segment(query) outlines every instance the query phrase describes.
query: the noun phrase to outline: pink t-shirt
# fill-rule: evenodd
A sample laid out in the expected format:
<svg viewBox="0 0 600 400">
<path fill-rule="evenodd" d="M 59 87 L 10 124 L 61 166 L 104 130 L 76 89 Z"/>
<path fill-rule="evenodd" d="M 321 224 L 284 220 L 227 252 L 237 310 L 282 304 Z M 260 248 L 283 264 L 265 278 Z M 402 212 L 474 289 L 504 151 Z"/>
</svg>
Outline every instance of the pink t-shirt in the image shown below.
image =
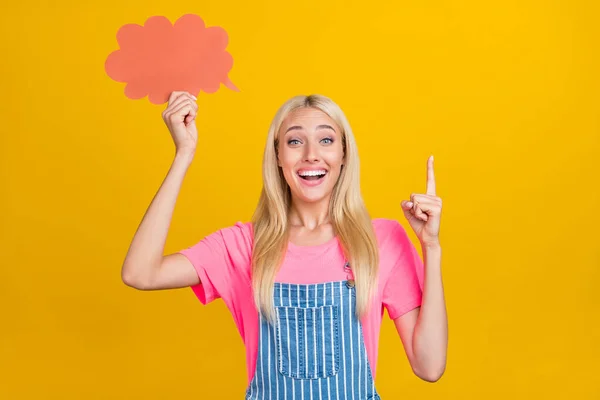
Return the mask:
<svg viewBox="0 0 600 400">
<path fill-rule="evenodd" d="M 253 300 L 251 281 L 251 262 L 253 235 L 251 222 L 238 222 L 233 226 L 219 230 L 209 235 L 193 246 L 180 251 L 191 261 L 202 283 L 191 287 L 202 304 L 207 304 L 220 297 L 231 312 L 245 345 L 247 362 L 248 384 L 252 381 L 256 366 L 259 337 L 259 316 Z M 390 318 L 394 319 L 421 305 L 424 269 L 422 261 L 402 225 L 394 220 L 378 218 L 372 221 L 378 243 L 380 263 L 378 291 L 372 302 L 370 311 L 361 321 L 366 349 L 373 376 L 376 372 L 380 327 L 385 307 Z M 297 246 L 290 242 L 284 261 L 275 278 L 275 282 L 298 284 L 312 284 L 343 280 L 348 279 L 343 267 L 345 260 L 339 241 L 337 237 L 317 246 Z"/>
</svg>

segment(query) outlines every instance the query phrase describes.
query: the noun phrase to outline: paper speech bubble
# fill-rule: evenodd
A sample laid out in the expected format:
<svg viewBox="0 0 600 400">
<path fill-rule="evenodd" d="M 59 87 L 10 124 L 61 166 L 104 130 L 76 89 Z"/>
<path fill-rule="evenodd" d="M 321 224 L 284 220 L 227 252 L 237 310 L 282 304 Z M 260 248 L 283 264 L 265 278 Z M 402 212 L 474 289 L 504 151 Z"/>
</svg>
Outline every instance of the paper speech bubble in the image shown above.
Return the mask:
<svg viewBox="0 0 600 400">
<path fill-rule="evenodd" d="M 181 17 L 172 25 L 166 17 L 156 16 L 148 18 L 143 26 L 136 24 L 126 24 L 117 31 L 117 39 L 120 49 L 110 53 L 105 62 L 105 70 L 109 77 L 118 82 L 127 82 L 124 92 L 129 99 L 141 99 L 147 95 L 152 104 L 162 104 L 167 102 L 172 91 L 187 91 L 196 96 L 201 90 L 207 93 L 215 93 L 222 83 L 228 88 L 235 91 L 240 91 L 228 78 L 228 74 L 233 64 L 233 57 L 225 50 L 228 43 L 228 36 L 225 30 L 219 26 L 206 27 L 203 20 L 197 15 L 187 14 Z"/>
</svg>

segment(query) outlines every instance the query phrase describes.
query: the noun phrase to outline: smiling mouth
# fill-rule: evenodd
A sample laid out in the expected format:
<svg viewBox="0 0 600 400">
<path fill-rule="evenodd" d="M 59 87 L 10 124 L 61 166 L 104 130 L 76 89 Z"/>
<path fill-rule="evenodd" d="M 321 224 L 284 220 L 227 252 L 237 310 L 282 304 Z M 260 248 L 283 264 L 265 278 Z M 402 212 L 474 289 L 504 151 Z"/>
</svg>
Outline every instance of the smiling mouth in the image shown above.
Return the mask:
<svg viewBox="0 0 600 400">
<path fill-rule="evenodd" d="M 300 175 L 298 172 L 298 176 L 303 179 L 309 181 L 316 181 L 326 176 L 327 172 L 323 173 L 321 173 L 306 175 Z"/>
</svg>

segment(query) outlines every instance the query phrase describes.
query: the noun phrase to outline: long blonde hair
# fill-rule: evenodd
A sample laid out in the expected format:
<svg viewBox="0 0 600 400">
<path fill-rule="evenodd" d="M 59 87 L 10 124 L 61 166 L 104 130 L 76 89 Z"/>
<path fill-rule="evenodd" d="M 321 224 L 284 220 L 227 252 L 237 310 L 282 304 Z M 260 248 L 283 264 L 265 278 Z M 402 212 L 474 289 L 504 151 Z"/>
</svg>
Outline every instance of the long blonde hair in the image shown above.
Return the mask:
<svg viewBox="0 0 600 400">
<path fill-rule="evenodd" d="M 308 107 L 318 109 L 333 119 L 342 130 L 342 140 L 345 156 L 345 161 L 338 180 L 334 187 L 329 206 L 329 217 L 335 233 L 338 237 L 345 256 L 350 263 L 356 284 L 356 300 L 357 316 L 362 317 L 367 313 L 370 300 L 376 291 L 379 260 L 377 243 L 370 216 L 364 204 L 360 190 L 359 169 L 359 161 L 356 143 L 350 126 L 341 108 L 329 98 L 317 94 L 306 96 L 295 96 L 284 103 L 277 112 L 271 123 L 264 152 L 263 165 L 263 186 L 257 207 L 252 218 L 254 237 L 252 260 L 252 284 L 255 302 L 260 313 L 272 324 L 275 320 L 275 311 L 273 299 L 275 276 L 286 254 L 289 237 L 289 227 L 288 214 L 291 204 L 291 193 L 277 159 L 278 133 L 285 118 L 292 112 L 300 108 Z"/>
</svg>

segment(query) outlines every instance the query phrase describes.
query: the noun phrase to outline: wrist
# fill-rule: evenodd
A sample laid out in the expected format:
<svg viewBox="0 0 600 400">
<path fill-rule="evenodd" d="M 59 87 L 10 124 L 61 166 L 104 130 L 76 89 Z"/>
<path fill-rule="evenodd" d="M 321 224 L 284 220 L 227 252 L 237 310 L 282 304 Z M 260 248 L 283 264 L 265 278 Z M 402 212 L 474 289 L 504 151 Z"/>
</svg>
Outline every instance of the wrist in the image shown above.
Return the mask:
<svg viewBox="0 0 600 400">
<path fill-rule="evenodd" d="M 435 241 L 425 242 L 421 242 L 421 247 L 422 245 L 423 250 L 439 250 L 441 249 L 441 245 L 438 239 Z"/>
<path fill-rule="evenodd" d="M 189 165 L 193 160 L 195 152 L 194 150 L 180 150 L 182 151 L 177 151 L 175 157 L 175 161 L 179 161 L 188 163 Z"/>
</svg>

